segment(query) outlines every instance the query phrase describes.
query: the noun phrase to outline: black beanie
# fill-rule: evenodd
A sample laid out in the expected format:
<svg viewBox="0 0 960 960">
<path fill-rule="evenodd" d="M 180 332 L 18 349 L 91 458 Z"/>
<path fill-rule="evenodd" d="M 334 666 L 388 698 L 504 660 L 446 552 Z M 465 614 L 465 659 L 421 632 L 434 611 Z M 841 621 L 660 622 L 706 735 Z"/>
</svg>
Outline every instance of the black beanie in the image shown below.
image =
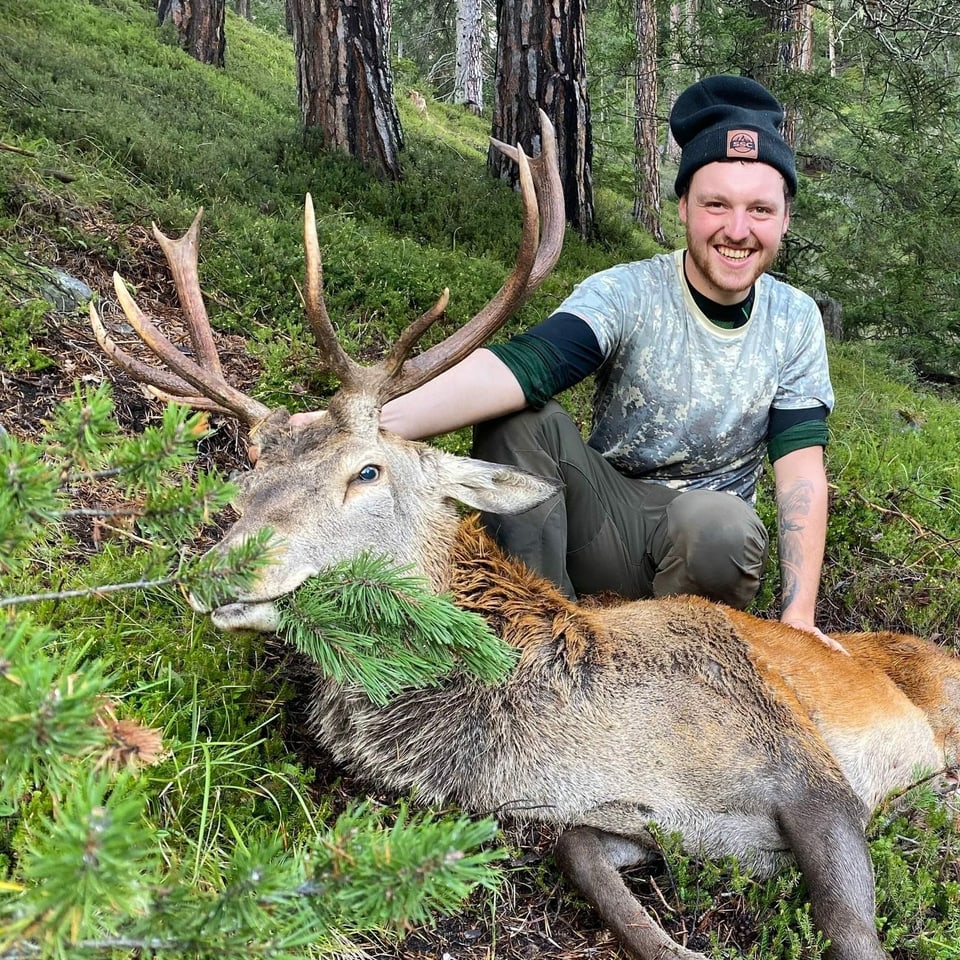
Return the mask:
<svg viewBox="0 0 960 960">
<path fill-rule="evenodd" d="M 758 161 L 776 168 L 785 178 L 790 195 L 796 194 L 797 180 L 794 155 L 779 131 L 785 114 L 781 105 L 762 85 L 746 77 L 722 75 L 706 78 L 690 86 L 677 99 L 670 114 L 670 128 L 682 151 L 675 187 L 678 198 L 686 191 L 693 173 L 702 166 L 715 161 L 740 159 Z"/>
</svg>

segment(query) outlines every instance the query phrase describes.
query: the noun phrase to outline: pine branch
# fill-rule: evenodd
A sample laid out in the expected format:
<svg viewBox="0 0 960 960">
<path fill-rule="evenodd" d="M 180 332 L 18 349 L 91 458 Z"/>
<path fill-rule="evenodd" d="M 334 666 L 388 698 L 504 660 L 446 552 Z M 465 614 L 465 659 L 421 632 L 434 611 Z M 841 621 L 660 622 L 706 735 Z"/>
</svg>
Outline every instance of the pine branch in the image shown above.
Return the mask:
<svg viewBox="0 0 960 960">
<path fill-rule="evenodd" d="M 175 576 L 153 579 L 143 579 L 123 583 L 103 584 L 89 587 L 12 596 L 8 597 L 0 597 L 0 608 L 17 606 L 32 603 L 87 597 L 102 597 L 114 593 L 131 590 L 153 589 L 178 584 L 180 580 Z"/>
<path fill-rule="evenodd" d="M 274 547 L 272 543 L 273 533 L 269 528 L 265 528 L 226 551 L 211 551 L 183 562 L 176 575 L 175 580 L 180 589 L 200 603 L 211 609 L 242 592 L 249 590 L 263 566 L 271 562 Z"/>
<path fill-rule="evenodd" d="M 431 594 L 423 580 L 391 565 L 390 559 L 365 554 L 355 560 L 341 564 L 312 579 L 281 602 L 279 635 L 316 662 L 322 672 L 340 683 L 360 686 L 374 702 L 384 703 L 404 688 L 436 685 L 459 668 L 489 684 L 501 680 L 515 664 L 515 651 L 492 633 L 483 617 L 457 607 L 450 598 Z"/>
<path fill-rule="evenodd" d="M 38 830 L 29 876 L 44 883 L 25 888 L 17 903 L 18 927 L 32 935 L 0 944 L 0 960 L 22 960 L 67 949 L 70 956 L 107 956 L 120 947 L 196 957 L 302 958 L 304 946 L 333 943 L 343 930 L 403 930 L 454 909 L 477 887 L 491 888 L 501 879 L 496 863 L 504 858 L 504 850 L 486 847 L 496 836 L 496 823 L 424 813 L 411 816 L 404 804 L 397 811 L 367 803 L 351 807 L 308 848 L 293 850 L 282 836 L 248 841 L 235 833 L 222 888 L 211 897 L 158 872 L 159 861 L 149 842 L 149 825 L 142 821 L 143 796 L 129 780 L 105 794 L 96 783 L 84 788 Z M 119 844 L 127 836 L 127 850 Z"/>
<path fill-rule="evenodd" d="M 30 603 L 87 597 L 103 597 L 114 593 L 133 590 L 148 590 L 174 586 L 211 606 L 249 587 L 260 569 L 270 558 L 269 540 L 272 531 L 264 530 L 225 553 L 208 553 L 198 557 L 183 560 L 178 571 L 168 576 L 149 579 L 144 578 L 122 583 L 102 584 L 80 588 L 0 597 L 0 608 L 21 606 Z"/>
<path fill-rule="evenodd" d="M 98 700 L 109 686 L 109 676 L 98 661 L 85 662 L 80 670 L 85 650 L 74 650 L 62 661 L 44 654 L 54 638 L 52 631 L 34 624 L 28 617 L 0 624 L 0 803 L 11 803 L 40 783 L 54 794 L 70 779 L 75 757 L 87 755 L 104 742 L 104 730 L 94 722 Z"/>
<path fill-rule="evenodd" d="M 502 849 L 481 849 L 495 837 L 497 828 L 493 820 L 472 821 L 465 817 L 441 818 L 429 811 L 411 815 L 406 805 L 402 803 L 391 828 L 382 827 L 383 813 L 366 803 L 341 815 L 312 857 L 315 893 L 335 902 L 339 915 L 362 918 L 367 925 L 396 929 L 427 922 L 434 913 L 448 912 L 462 902 L 477 885 L 492 888 L 500 879 L 494 864 L 505 856 Z"/>
<path fill-rule="evenodd" d="M 126 916 L 135 916 L 148 908 L 151 898 L 151 886 L 158 881 L 159 853 L 144 817 L 146 798 L 144 782 L 125 774 L 115 778 L 102 770 L 78 777 L 53 816 L 37 825 L 21 872 L 28 885 L 19 900 L 20 913 L 32 917 L 31 927 L 39 927 L 47 944 L 68 943 L 99 933 L 118 934 Z"/>
</svg>

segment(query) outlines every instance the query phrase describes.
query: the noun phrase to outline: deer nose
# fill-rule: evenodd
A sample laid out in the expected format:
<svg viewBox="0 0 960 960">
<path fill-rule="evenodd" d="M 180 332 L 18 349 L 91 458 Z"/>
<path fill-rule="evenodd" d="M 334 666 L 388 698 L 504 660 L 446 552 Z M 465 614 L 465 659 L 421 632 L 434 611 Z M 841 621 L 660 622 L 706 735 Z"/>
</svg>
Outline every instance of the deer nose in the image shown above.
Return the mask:
<svg viewBox="0 0 960 960">
<path fill-rule="evenodd" d="M 194 594 L 191 592 L 187 594 L 187 601 L 190 607 L 196 612 L 202 614 L 206 614 L 210 612 L 212 607 Z"/>
<path fill-rule="evenodd" d="M 228 632 L 246 630 L 262 633 L 275 633 L 280 628 L 279 610 L 273 602 L 264 602 L 252 603 L 238 602 L 224 605 L 212 611 L 211 620 L 215 628 Z"/>
</svg>

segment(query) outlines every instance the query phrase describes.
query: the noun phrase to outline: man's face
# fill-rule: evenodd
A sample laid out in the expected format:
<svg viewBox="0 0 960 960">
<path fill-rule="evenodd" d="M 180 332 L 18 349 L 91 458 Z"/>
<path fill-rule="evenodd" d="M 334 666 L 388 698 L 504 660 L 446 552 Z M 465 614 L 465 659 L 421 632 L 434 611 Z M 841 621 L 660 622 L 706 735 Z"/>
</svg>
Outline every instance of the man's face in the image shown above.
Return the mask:
<svg viewBox="0 0 960 960">
<path fill-rule="evenodd" d="M 679 201 L 679 217 L 685 225 L 688 251 L 686 266 L 688 279 L 698 291 L 718 303 L 733 304 L 743 300 L 756 279 L 771 267 L 789 223 L 789 211 L 784 192 L 784 178 L 774 167 L 755 161 L 744 162 L 714 162 L 696 169 L 686 193 Z"/>
</svg>

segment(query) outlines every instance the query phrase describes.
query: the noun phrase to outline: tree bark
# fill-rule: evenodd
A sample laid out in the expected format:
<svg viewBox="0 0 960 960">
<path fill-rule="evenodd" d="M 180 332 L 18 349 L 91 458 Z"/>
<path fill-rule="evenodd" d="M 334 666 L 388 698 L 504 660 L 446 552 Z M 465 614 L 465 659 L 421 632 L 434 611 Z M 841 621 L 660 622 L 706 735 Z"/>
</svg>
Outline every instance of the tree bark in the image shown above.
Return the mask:
<svg viewBox="0 0 960 960">
<path fill-rule="evenodd" d="M 753 65 L 748 65 L 746 73 L 772 90 L 776 88 L 779 76 L 785 73 L 810 71 L 812 62 L 812 5 L 804 0 L 752 0 L 747 6 L 751 13 L 762 21 L 766 27 L 765 39 L 757 45 Z M 800 120 L 795 107 L 786 103 L 783 131 L 785 139 L 795 150 L 798 145 Z"/>
<path fill-rule="evenodd" d="M 381 44 L 381 48 L 384 57 L 389 64 L 390 54 L 390 45 L 392 37 L 393 17 L 392 0 L 377 0 L 383 27 Z"/>
<path fill-rule="evenodd" d="M 663 113 L 668 117 L 683 85 L 680 79 L 682 65 L 689 60 L 689 51 L 696 48 L 699 43 L 698 32 L 699 0 L 674 0 L 669 6 L 669 70 L 664 76 L 662 86 L 666 101 Z M 669 123 L 664 123 L 663 154 L 673 163 L 680 164 L 681 151 L 670 130 Z"/>
<path fill-rule="evenodd" d="M 654 0 L 635 0 L 636 73 L 635 78 L 635 172 L 634 219 L 648 230 L 659 243 L 665 243 L 661 216 L 660 166 L 657 116 L 658 106 L 657 18 Z"/>
<path fill-rule="evenodd" d="M 158 21 L 161 25 L 169 16 L 176 30 L 180 47 L 200 62 L 222 68 L 225 64 L 225 53 L 226 41 L 224 28 L 225 18 L 225 0 L 159 0 L 157 7 Z"/>
<path fill-rule="evenodd" d="M 383 41 L 385 31 L 380 0 L 290 0 L 294 34 L 298 95 L 302 122 L 305 127 L 320 130 L 325 148 L 357 158 L 376 175 L 390 179 L 399 179 L 401 175 L 399 156 L 403 143 L 399 117 L 393 97 L 392 76 Z"/>
<path fill-rule="evenodd" d="M 582 0 L 555 0 L 549 5 L 543 0 L 498 0 L 497 80 L 493 108 L 493 136 L 510 144 L 521 143 L 525 149 L 540 150 L 538 107 L 544 110 L 556 126 L 560 169 L 564 189 L 566 217 L 584 238 L 592 237 L 595 227 L 592 175 L 592 133 L 586 82 L 584 42 L 584 8 Z M 487 161 L 495 176 L 515 182 L 515 166 L 492 148 Z"/>
<path fill-rule="evenodd" d="M 483 39 L 482 0 L 457 0 L 457 15 L 456 60 L 454 90 L 454 102 L 463 105 L 467 110 L 476 115 L 481 115 L 483 107 L 483 84 L 482 63 Z"/>
</svg>

